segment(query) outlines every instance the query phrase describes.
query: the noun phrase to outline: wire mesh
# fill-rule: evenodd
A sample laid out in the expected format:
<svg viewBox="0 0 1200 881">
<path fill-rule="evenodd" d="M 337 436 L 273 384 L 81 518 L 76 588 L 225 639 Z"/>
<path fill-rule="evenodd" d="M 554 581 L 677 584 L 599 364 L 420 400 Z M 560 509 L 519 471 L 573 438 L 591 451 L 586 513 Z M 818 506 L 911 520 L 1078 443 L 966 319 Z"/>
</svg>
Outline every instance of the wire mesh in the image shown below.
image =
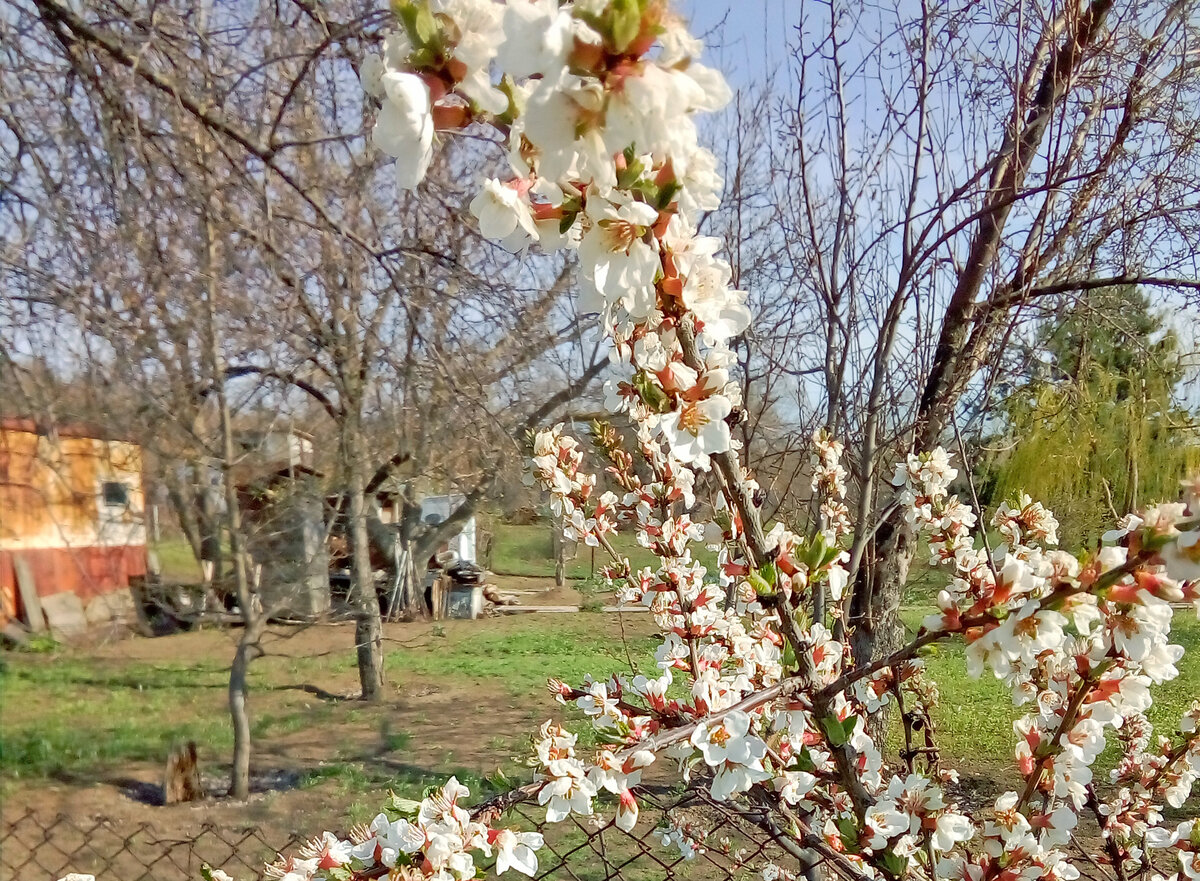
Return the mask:
<svg viewBox="0 0 1200 881">
<path fill-rule="evenodd" d="M 710 801 L 702 789 L 680 790 L 646 788 L 637 791 L 642 813 L 632 831 L 620 829 L 611 809 L 586 818 L 574 815 L 562 823 L 546 824 L 544 810 L 528 802 L 511 808 L 502 825 L 542 832 L 546 843 L 538 853 L 538 878 L 566 881 L 651 881 L 686 878 L 690 881 L 741 881 L 758 875 L 769 862 L 795 870 L 794 861 L 772 844 L 771 838 L 731 807 Z M 259 881 L 269 877 L 264 868 L 278 853 L 294 852 L 304 841 L 298 837 L 269 842 L 259 828 L 206 824 L 186 834 L 164 832 L 149 822 L 128 823 L 102 818 L 78 818 L 63 814 L 47 815 L 30 810 L 5 813 L 0 831 L 0 881 L 54 881 L 69 872 L 92 874 L 100 881 L 198 881 L 203 863 L 223 870 L 237 881 Z"/>
</svg>

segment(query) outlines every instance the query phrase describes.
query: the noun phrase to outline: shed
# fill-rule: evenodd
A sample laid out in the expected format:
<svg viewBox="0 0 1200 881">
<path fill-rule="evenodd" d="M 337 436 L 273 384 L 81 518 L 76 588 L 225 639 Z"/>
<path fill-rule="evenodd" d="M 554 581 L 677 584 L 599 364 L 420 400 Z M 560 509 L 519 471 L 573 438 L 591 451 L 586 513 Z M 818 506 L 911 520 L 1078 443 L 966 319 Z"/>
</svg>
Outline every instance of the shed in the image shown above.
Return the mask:
<svg viewBox="0 0 1200 881">
<path fill-rule="evenodd" d="M 461 495 L 429 496 L 421 500 L 421 522 L 429 524 L 444 522 L 465 501 L 465 497 Z M 463 524 L 459 532 L 447 539 L 444 546 L 456 553 L 459 559 L 473 563 L 476 563 L 476 518 L 472 515 Z"/>
<path fill-rule="evenodd" d="M 271 463 L 257 476 L 238 479 L 239 504 L 244 515 L 250 553 L 261 572 L 260 589 L 264 606 L 276 615 L 284 614 L 310 618 L 325 614 L 330 608 L 329 555 L 326 541 L 325 514 L 320 486 L 321 473 L 307 466 L 284 461 Z"/>
<path fill-rule="evenodd" d="M 147 569 L 145 511 L 141 446 L 82 423 L 43 427 L 31 419 L 7 418 L 0 420 L 0 594 L 3 600 L 0 622 L 11 616 L 30 621 L 18 580 L 18 567 L 31 576 L 38 598 L 53 598 L 47 607 L 79 608 L 88 622 L 97 623 L 131 608 L 130 581 L 145 576 Z"/>
</svg>

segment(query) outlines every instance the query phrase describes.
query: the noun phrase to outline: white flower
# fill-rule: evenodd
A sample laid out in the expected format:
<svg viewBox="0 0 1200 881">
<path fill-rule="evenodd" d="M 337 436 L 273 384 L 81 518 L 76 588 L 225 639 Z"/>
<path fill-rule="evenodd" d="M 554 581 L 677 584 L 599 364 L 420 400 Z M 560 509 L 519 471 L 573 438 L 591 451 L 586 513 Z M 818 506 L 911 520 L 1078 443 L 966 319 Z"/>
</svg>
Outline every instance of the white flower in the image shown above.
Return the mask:
<svg viewBox="0 0 1200 881">
<path fill-rule="evenodd" d="M 534 832 L 516 832 L 505 829 L 498 832 L 493 843 L 497 850 L 495 867 L 497 874 L 502 874 L 511 868 L 532 878 L 537 873 L 538 863 L 535 851 L 543 846 L 544 840 L 541 834 Z"/>
<path fill-rule="evenodd" d="M 1078 823 L 1078 816 L 1071 806 L 1064 804 L 1059 804 L 1044 820 L 1044 831 L 1041 836 L 1041 842 L 1043 846 L 1049 848 L 1062 846 L 1068 843 L 1072 833 Z"/>
<path fill-rule="evenodd" d="M 374 53 L 369 53 L 364 58 L 359 71 L 360 85 L 366 93 L 376 98 L 382 99 L 386 96 L 381 77 L 388 71 L 382 57 Z"/>
<path fill-rule="evenodd" d="M 869 845 L 873 850 L 880 850 L 887 847 L 889 839 L 895 836 L 909 831 L 911 821 L 908 815 L 895 809 L 894 806 L 883 805 L 874 807 L 866 814 L 864 831 L 870 834 Z"/>
<path fill-rule="evenodd" d="M 769 779 L 771 775 L 761 765 L 766 752 L 766 744 L 759 738 L 749 733 L 750 717 L 743 711 L 733 709 L 718 724 L 700 724 L 692 734 L 691 743 L 700 750 L 706 763 L 717 770 L 710 791 L 715 799 L 724 800 L 734 793 L 748 790 L 754 783 Z"/>
<path fill-rule="evenodd" d="M 276 881 L 309 881 L 317 870 L 318 861 L 314 859 L 301 859 L 293 857 L 280 860 L 268 868 L 268 874 Z"/>
<path fill-rule="evenodd" d="M 426 844 L 426 835 L 415 825 L 402 818 L 393 822 L 384 813 L 380 813 L 370 822 L 369 829 L 374 835 L 351 849 L 351 855 L 365 862 L 374 862 L 378 856 L 378 861 L 388 867 L 395 866 L 399 853 L 411 854 L 421 849 Z"/>
<path fill-rule="evenodd" d="M 588 687 L 585 694 L 576 700 L 576 704 L 588 717 L 620 717 L 617 709 L 618 698 L 608 696 L 606 684 L 602 682 L 592 682 Z"/>
<path fill-rule="evenodd" d="M 509 250 L 517 250 L 531 239 L 537 240 L 538 231 L 529 205 L 513 187 L 492 178 L 485 181 L 483 187 L 470 203 L 470 211 L 479 219 L 480 231 L 484 237 L 502 242 Z"/>
<path fill-rule="evenodd" d="M 795 804 L 813 790 L 817 782 L 817 778 L 808 772 L 800 771 L 784 771 L 781 777 L 776 778 L 775 783 L 781 798 L 789 804 Z"/>
<path fill-rule="evenodd" d="M 96 881 L 95 876 L 90 874 L 76 873 L 70 873 L 57 880 L 60 881 Z M 216 878 L 215 871 L 214 873 L 214 878 Z"/>
<path fill-rule="evenodd" d="M 1127 613 L 1115 617 L 1111 627 L 1114 647 L 1134 661 L 1144 661 L 1149 656 L 1154 645 L 1162 640 L 1169 631 L 1173 613 L 1169 604 L 1155 597 L 1142 589 L 1137 595 L 1137 601 Z"/>
<path fill-rule="evenodd" d="M 744 304 L 746 293 L 732 289 L 730 283 L 732 272 L 725 260 L 701 256 L 690 267 L 682 289 L 682 297 L 685 306 L 696 314 L 701 323 L 701 330 L 707 340 L 723 343 L 740 334 L 749 327 L 751 320 L 750 310 Z"/>
<path fill-rule="evenodd" d="M 523 117 L 525 138 L 536 148 L 539 175 L 554 182 L 567 178 L 593 187 L 602 195 L 608 193 L 617 183 L 613 154 L 606 147 L 597 124 L 604 108 L 605 90 L 597 79 L 580 77 L 564 72 L 558 79 L 548 77 L 536 82 L 528 97 Z"/>
<path fill-rule="evenodd" d="M 944 852 L 953 849 L 956 843 L 968 841 L 974 836 L 974 826 L 970 819 L 963 815 L 947 811 L 937 818 L 935 831 L 932 837 L 932 844 L 935 850 Z"/>
<path fill-rule="evenodd" d="M 582 763 L 574 759 L 557 759 L 548 768 L 548 772 L 554 774 L 542 787 L 538 793 L 538 803 L 547 806 L 546 820 L 551 823 L 560 822 L 572 813 L 589 816 L 593 813 L 592 800 L 596 793 L 596 788 L 586 777 Z"/>
<path fill-rule="evenodd" d="M 840 601 L 843 595 L 848 582 L 849 573 L 843 566 L 836 562 L 830 565 L 827 571 L 827 579 L 832 599 L 836 602 Z"/>
<path fill-rule="evenodd" d="M 676 409 L 663 415 L 660 422 L 660 428 L 674 455 L 683 463 L 696 462 L 706 469 L 709 455 L 729 451 L 731 442 L 730 430 L 725 420 L 732 408 L 728 399 L 720 394 L 695 402 L 681 401 Z"/>
<path fill-rule="evenodd" d="M 497 60 L 502 70 L 517 79 L 536 74 L 550 74 L 562 69 L 572 38 L 572 18 L 568 12 L 560 8 L 558 0 L 514 0 L 505 5 L 503 17 L 504 41 L 498 49 Z"/>
<path fill-rule="evenodd" d="M 1168 574 L 1172 578 L 1179 581 L 1188 582 L 1200 581 L 1200 528 L 1180 534 L 1173 542 L 1166 545 L 1161 552 Z"/>
<path fill-rule="evenodd" d="M 580 308 L 584 312 L 601 311 L 607 306 L 619 303 L 635 318 L 645 318 L 655 306 L 654 280 L 661 267 L 657 246 L 644 240 L 646 230 L 657 220 L 657 211 L 649 205 L 630 199 L 615 203 L 601 197 L 591 197 L 587 203 L 587 213 L 592 223 L 580 242 L 579 253 L 583 286 Z"/>
<path fill-rule="evenodd" d="M 639 814 L 639 807 L 636 799 L 630 790 L 624 789 L 619 794 L 618 810 L 615 821 L 617 826 L 625 832 L 631 832 L 636 825 Z"/>
<path fill-rule="evenodd" d="M 490 0 L 431 0 L 430 8 L 433 13 L 443 15 L 452 20 L 458 33 L 458 38 L 452 49 L 453 57 L 465 66 L 465 72 L 456 89 L 488 113 L 501 114 L 507 107 L 507 97 L 492 85 L 489 70 L 490 64 L 502 39 L 500 28 L 502 11 L 500 5 Z"/>
<path fill-rule="evenodd" d="M 302 847 L 299 852 L 301 857 L 305 858 L 316 859 L 318 863 L 318 868 L 325 869 L 341 866 L 349 862 L 353 855 L 353 846 L 350 842 L 341 840 L 326 830 L 319 838 L 315 838 Z"/>
<path fill-rule="evenodd" d="M 404 189 L 413 189 L 422 181 L 432 159 L 433 124 L 429 88 L 421 78 L 411 73 L 387 72 L 380 78 L 386 97 L 373 131 L 373 141 L 383 151 L 396 159 L 395 172 L 398 185 Z"/>
</svg>

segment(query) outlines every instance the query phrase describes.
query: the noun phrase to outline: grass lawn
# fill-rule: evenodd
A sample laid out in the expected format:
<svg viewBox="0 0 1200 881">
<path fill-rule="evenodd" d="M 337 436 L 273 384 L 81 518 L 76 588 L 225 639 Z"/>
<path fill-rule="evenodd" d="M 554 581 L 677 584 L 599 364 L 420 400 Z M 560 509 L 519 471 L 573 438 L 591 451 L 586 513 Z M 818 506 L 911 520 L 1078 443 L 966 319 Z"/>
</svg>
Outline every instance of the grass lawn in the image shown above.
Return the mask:
<svg viewBox="0 0 1200 881">
<path fill-rule="evenodd" d="M 626 639 L 615 616 L 584 614 L 512 617 L 440 624 L 388 625 L 387 666 L 391 693 L 380 706 L 333 698 L 358 690 L 352 625 L 273 632 L 267 656 L 250 665 L 250 692 L 257 765 L 286 770 L 298 779 L 298 787 L 323 792 L 356 820 L 368 819 L 390 787 L 412 797 L 452 772 L 477 790 L 489 788 L 482 777 L 500 768 L 515 776 L 529 773 L 513 761 L 527 752 L 528 737 L 542 720 L 563 713 L 544 688 L 548 674 L 578 681 L 588 672 L 601 676 L 629 668 L 629 657 L 644 667 L 654 664 L 647 617 L 625 615 Z M 230 634 L 206 631 L 150 640 L 134 639 L 91 652 L 66 648 L 43 654 L 8 653 L 0 661 L 4 700 L 0 723 L 0 793 L 17 805 L 49 781 L 71 787 L 123 786 L 129 776 L 154 783 L 171 745 L 194 739 L 209 771 L 219 778 L 233 744 L 226 710 L 227 666 L 233 647 Z"/>
<path fill-rule="evenodd" d="M 173 742 L 193 738 L 208 755 L 224 755 L 232 745 L 224 708 L 228 656 L 232 648 L 226 635 L 210 632 L 139 642 L 164 644 L 177 639 L 192 657 L 146 660 L 63 650 L 53 655 L 7 654 L 3 663 L 4 710 L 0 727 L 0 775 L 9 780 L 101 772 L 128 762 L 160 762 Z M 532 616 L 421 627 L 416 643 L 389 648 L 386 662 L 399 697 L 427 682 L 477 697 L 477 707 L 499 703 L 542 718 L 554 708 L 543 690 L 549 673 L 577 683 L 587 672 L 599 677 L 628 669 L 630 661 L 644 669 L 651 667 L 655 640 L 645 617 L 625 616 L 626 639 L 622 641 L 615 616 L 583 613 L 578 615 Z M 281 640 L 278 651 L 251 665 L 255 736 L 268 742 L 329 725 L 365 723 L 371 729 L 390 719 L 388 740 L 398 748 L 409 735 L 394 707 L 372 708 L 358 704 L 313 700 L 303 685 L 354 690 L 355 662 L 347 628 L 338 628 L 336 649 L 319 657 L 300 656 L 305 647 Z M 940 689 L 941 701 L 935 719 L 947 757 L 966 764 L 1007 765 L 1013 742 L 1011 723 L 1017 712 L 1000 682 L 988 677 L 976 680 L 966 677 L 962 646 L 949 643 L 932 647 L 926 662 Z M 1189 612 L 1176 617 L 1173 637 L 1187 649 L 1181 678 L 1158 690 L 1151 718 L 1156 725 L 1172 725 L 1200 690 L 1200 627 Z M 464 705 L 450 725 L 471 725 L 474 706 Z M 909 608 L 903 616 L 914 628 L 925 610 Z M 402 639 L 403 628 L 390 633 Z"/>
<path fill-rule="evenodd" d="M 265 657 L 251 664 L 250 681 L 256 767 L 291 774 L 289 791 L 272 794 L 271 810 L 298 823 L 305 814 L 369 819 L 389 788 L 410 796 L 453 772 L 477 791 L 490 789 L 485 776 L 500 768 L 512 778 L 529 774 L 519 762 L 537 725 L 550 716 L 567 719 L 586 745 L 592 741 L 588 727 L 553 701 L 543 687 L 549 674 L 577 683 L 587 672 L 599 677 L 634 667 L 651 668 L 655 641 L 649 616 L 582 612 L 574 615 L 533 615 L 437 624 L 388 625 L 386 649 L 390 693 L 379 706 L 347 700 L 358 688 L 351 624 L 272 631 Z M 61 647 L 44 654 L 8 653 L 0 657 L 0 796 L 13 805 L 54 797 L 53 810 L 73 810 L 81 803 L 103 814 L 129 803 L 121 793 L 129 779 L 156 782 L 171 745 L 194 739 L 211 778 L 221 779 L 232 744 L 226 708 L 227 671 L 237 633 L 208 630 L 152 640 L 136 639 L 90 649 Z M 968 679 L 961 645 L 933 646 L 926 660 L 942 696 L 934 717 L 945 764 L 994 788 L 1011 781 L 1014 709 L 1003 686 L 993 678 Z M 1173 638 L 1187 649 L 1181 678 L 1159 690 L 1150 720 L 1168 732 L 1200 689 L 1200 628 L 1190 611 L 1176 616 Z M 493 570 L 534 577 L 554 574 L 547 526 L 498 526 Z M 913 630 L 925 613 L 938 576 L 918 570 L 902 615 Z M 586 547 L 567 570 L 598 603 Z M 637 566 L 651 563 L 650 555 L 624 538 L 619 544 Z"/>
<path fill-rule="evenodd" d="M 195 557 L 190 544 L 184 538 L 165 538 L 159 542 L 151 544 L 147 549 L 157 556 L 160 574 L 169 582 L 198 582 L 202 580 L 201 568 Z"/>
<path fill-rule="evenodd" d="M 497 523 L 492 527 L 494 537 L 491 570 L 502 575 L 533 577 L 554 577 L 555 565 L 551 538 L 551 526 L 547 523 L 512 525 Z M 608 555 L 603 549 L 579 545 L 574 559 L 568 559 L 566 569 L 566 578 L 580 580 L 590 578 L 610 562 Z M 635 570 L 646 566 L 657 567 L 657 559 L 650 551 L 638 545 L 632 532 L 622 532 L 613 537 L 611 542 L 616 552 L 628 557 Z M 715 556 L 701 546 L 695 558 L 709 567 L 715 563 Z"/>
</svg>

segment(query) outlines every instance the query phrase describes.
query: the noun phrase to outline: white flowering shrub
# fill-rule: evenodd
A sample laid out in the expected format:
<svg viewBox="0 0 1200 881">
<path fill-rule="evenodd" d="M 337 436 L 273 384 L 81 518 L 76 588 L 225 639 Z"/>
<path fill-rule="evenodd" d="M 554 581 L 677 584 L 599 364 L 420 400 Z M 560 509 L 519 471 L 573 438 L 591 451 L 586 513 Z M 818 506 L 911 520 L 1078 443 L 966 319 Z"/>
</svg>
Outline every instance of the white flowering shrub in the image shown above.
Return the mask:
<svg viewBox="0 0 1200 881">
<path fill-rule="evenodd" d="M 636 433 L 636 458 L 610 425 L 596 424 L 591 438 L 615 489 L 602 493 L 578 443 L 556 427 L 533 438 L 533 471 L 569 538 L 607 549 L 614 531 L 630 530 L 659 562 L 638 572 L 616 554 L 608 573 L 622 603 L 645 605 L 662 631 L 655 673 L 570 684 L 552 678 L 549 691 L 597 731 L 602 748 L 584 754 L 573 732 L 547 721 L 535 736 L 536 781 L 471 811 L 466 790 L 454 779 L 421 803 L 393 799 L 371 823 L 342 838 L 326 833 L 269 868 L 282 881 L 390 878 L 465 881 L 490 868 L 535 875 L 541 835 L 502 828 L 503 807 L 523 799 L 543 805 L 547 823 L 611 809 L 624 830 L 638 824 L 637 784 L 650 766 L 665 765 L 766 829 L 793 864 L 762 866 L 763 879 L 789 878 L 818 866 L 845 878 L 1060 879 L 1080 877 L 1067 846 L 1085 817 L 1098 844 L 1076 858 L 1119 879 L 1200 879 L 1200 822 L 1164 816 L 1187 805 L 1200 767 L 1200 700 L 1170 731 L 1154 732 L 1146 718 L 1152 687 L 1175 679 L 1183 649 L 1170 643 L 1173 605 L 1200 604 L 1200 480 L 1184 487 L 1183 500 L 1128 516 L 1100 550 L 1076 556 L 1058 549 L 1054 516 L 1026 496 L 1001 507 L 991 521 L 1004 542 L 990 549 L 973 510 L 949 492 L 956 473 L 941 449 L 906 457 L 893 479 L 908 520 L 946 576 L 937 609 L 910 644 L 882 660 L 855 659 L 840 634 L 847 595 L 849 518 L 839 442 L 820 434 L 813 441 L 813 488 L 820 500 L 818 527 L 803 536 L 778 525 L 764 535 L 727 418 L 740 404 L 728 342 L 751 322 L 716 239 L 696 234 L 699 214 L 716 208 L 722 183 L 713 154 L 697 144 L 696 114 L 720 108 L 731 95 L 721 76 L 697 62 L 700 46 L 663 0 L 399 0 L 400 27 L 362 67 L 363 87 L 381 100 L 373 141 L 393 157 L 400 187 L 420 183 L 439 137 L 470 126 L 490 127 L 506 138 L 511 180 L 484 180 L 471 206 L 483 233 L 510 248 L 569 249 L 579 256 L 580 310 L 597 315 L 622 376 L 604 389 L 609 409 L 627 414 Z M 942 765 L 926 719 L 937 692 L 919 657 L 924 646 L 963 639 L 970 674 L 1000 678 L 1025 712 L 1014 725 L 1015 785 L 979 817 L 967 817 L 948 794 L 957 772 Z M 868 715 L 897 703 L 905 747 L 893 762 L 868 732 Z M 719 491 L 706 522 L 693 519 L 697 472 L 711 470 Z M 1120 754 L 1106 787 L 1092 776 L 1098 755 L 1111 742 Z M 661 840 L 689 855 L 699 846 L 683 827 L 669 827 Z M 808 612 L 818 589 L 832 599 L 823 621 Z M 717 551 L 713 571 L 693 556 L 701 544 Z"/>
</svg>

